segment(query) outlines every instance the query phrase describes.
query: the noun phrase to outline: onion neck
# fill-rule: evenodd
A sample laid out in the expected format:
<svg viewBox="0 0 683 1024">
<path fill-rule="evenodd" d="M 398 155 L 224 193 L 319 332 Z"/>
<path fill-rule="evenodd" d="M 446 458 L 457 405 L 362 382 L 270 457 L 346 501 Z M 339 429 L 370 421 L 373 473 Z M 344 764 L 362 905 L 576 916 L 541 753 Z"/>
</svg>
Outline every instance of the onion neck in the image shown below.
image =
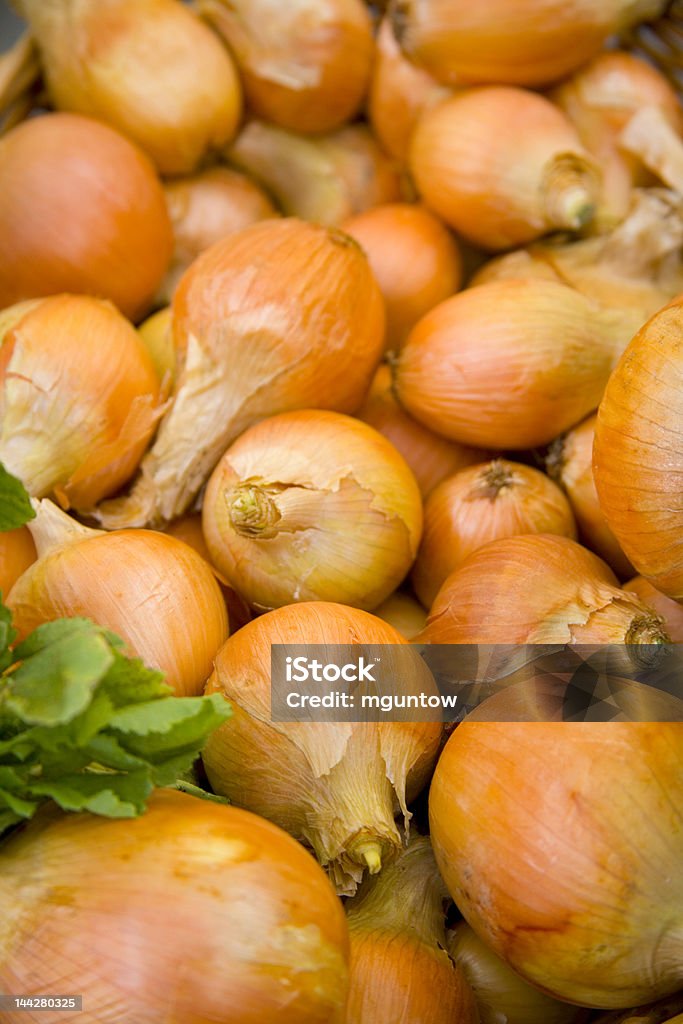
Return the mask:
<svg viewBox="0 0 683 1024">
<path fill-rule="evenodd" d="M 90 537 L 101 535 L 104 531 L 92 529 L 83 525 L 64 512 L 48 499 L 32 499 L 31 504 L 36 514 L 35 518 L 27 524 L 33 538 L 39 558 L 69 545 Z"/>
<path fill-rule="evenodd" d="M 558 484 L 562 485 L 563 473 L 567 462 L 566 449 L 566 435 L 561 435 L 552 442 L 548 449 L 545 461 L 545 467 L 549 477 Z"/>
<path fill-rule="evenodd" d="M 646 645 L 658 645 L 672 643 L 664 622 L 661 617 L 655 614 L 643 614 L 634 618 L 628 628 L 624 640 L 625 644 Z"/>
<path fill-rule="evenodd" d="M 243 484 L 225 492 L 224 498 L 231 526 L 239 536 L 256 539 L 272 539 L 280 533 L 314 528 L 319 525 L 321 496 L 319 491 L 296 486 Z"/>
<path fill-rule="evenodd" d="M 588 224 L 595 214 L 597 193 L 599 188 L 597 175 L 591 164 L 581 156 L 570 152 L 556 155 L 546 166 L 542 186 L 543 201 L 545 215 L 549 228 L 577 230 Z"/>
<path fill-rule="evenodd" d="M 623 129 L 619 138 L 620 145 L 634 156 L 667 185 L 679 194 L 683 192 L 683 142 L 663 111 L 657 106 L 643 106 L 634 114 Z"/>
<path fill-rule="evenodd" d="M 497 459 L 490 463 L 480 475 L 472 494 L 473 498 L 487 499 L 493 503 L 499 496 L 503 490 L 512 486 L 514 482 L 514 472 L 503 460 Z"/>
</svg>

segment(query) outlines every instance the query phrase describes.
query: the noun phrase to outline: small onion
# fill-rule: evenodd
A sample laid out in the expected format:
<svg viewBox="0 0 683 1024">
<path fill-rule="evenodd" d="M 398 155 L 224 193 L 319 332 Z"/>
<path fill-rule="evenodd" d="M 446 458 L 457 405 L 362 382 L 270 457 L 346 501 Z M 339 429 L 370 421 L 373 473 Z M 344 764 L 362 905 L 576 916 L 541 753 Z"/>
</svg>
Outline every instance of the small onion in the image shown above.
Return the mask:
<svg viewBox="0 0 683 1024">
<path fill-rule="evenodd" d="M 320 133 L 338 128 L 357 113 L 367 89 L 373 53 L 372 24 L 369 13 L 362 0 L 290 0 L 284 4 L 279 0 L 200 0 L 199 8 L 229 44 L 241 73 L 247 103 L 256 116 L 300 133 Z"/>
<path fill-rule="evenodd" d="M 30 298 L 64 292 L 86 293 L 112 300 L 126 315 L 136 319 L 145 313 L 165 271 L 171 254 L 172 232 L 161 185 L 149 161 L 132 143 L 104 124 L 72 114 L 58 113 L 29 119 L 0 139 L 0 307 Z"/>
<path fill-rule="evenodd" d="M 167 306 L 159 310 L 146 319 L 138 328 L 138 334 L 153 363 L 159 382 L 166 390 L 170 390 L 175 380 L 176 367 L 178 362 L 173 335 L 171 307 Z"/>
<path fill-rule="evenodd" d="M 443 906 L 447 893 L 436 866 L 428 837 L 413 835 L 395 862 L 385 867 L 379 875 L 366 879 L 355 897 L 346 904 L 351 943 L 350 988 L 346 1011 L 346 1024 L 394 1024 L 401 1020 L 417 1024 L 480 1024 L 472 992 L 461 969 L 454 965 L 446 952 Z"/>
<path fill-rule="evenodd" d="M 408 640 L 414 639 L 425 627 L 427 613 L 420 603 L 409 594 L 397 591 L 373 610 L 373 614 L 389 624 Z"/>
<path fill-rule="evenodd" d="M 386 348 L 393 350 L 399 349 L 414 325 L 424 314 L 459 290 L 462 278 L 462 260 L 455 240 L 439 220 L 422 207 L 408 204 L 387 204 L 370 209 L 343 222 L 342 229 L 357 240 L 365 251 L 385 301 L 387 317 Z"/>
<path fill-rule="evenodd" d="M 423 111 L 412 138 L 410 164 L 418 190 L 425 202 L 444 221 L 477 246 L 495 251 L 523 244 L 555 229 L 579 229 L 592 220 L 599 188 L 599 174 L 582 147 L 575 128 L 563 113 L 546 98 L 525 90 L 502 86 L 465 90 Z"/>
<path fill-rule="evenodd" d="M 165 673 L 167 682 L 178 696 L 199 695 L 212 669 L 212 659 L 228 635 L 227 613 L 220 590 L 209 566 L 191 547 L 172 537 L 151 531 L 136 530 L 107 533 L 86 528 L 65 515 L 47 500 L 42 501 L 29 525 L 39 557 L 16 582 L 6 599 L 21 639 L 40 624 L 62 617 L 88 617 L 123 638 L 131 654 Z"/>
<path fill-rule="evenodd" d="M 566 498 L 558 487 L 540 471 L 521 464 L 498 459 L 493 462 L 464 469 L 445 480 L 434 489 L 425 503 L 423 537 L 412 575 L 413 586 L 423 605 L 430 607 L 438 591 L 448 576 L 459 567 L 467 556 L 490 541 L 520 534 L 548 533 L 576 538 L 576 529 L 573 514 Z"/>
<path fill-rule="evenodd" d="M 97 516 L 107 526 L 137 526 L 173 520 L 187 509 L 230 443 L 249 426 L 266 416 L 289 410 L 314 407 L 353 412 L 361 402 L 382 352 L 384 332 L 383 300 L 363 252 L 355 241 L 341 232 L 291 219 L 262 221 L 214 244 L 195 261 L 182 279 L 173 300 L 173 331 L 180 362 L 172 404 L 162 421 L 154 444 L 142 462 L 142 476 L 129 496 L 100 507 Z"/>
<path fill-rule="evenodd" d="M 24 829 L 9 837 L 0 848 L 0 987 L 12 993 L 83 992 L 83 1013 L 47 1011 L 47 1019 L 83 1020 L 83 1024 L 205 1024 L 228 1019 L 234 1024 L 342 1024 L 347 985 L 348 933 L 343 910 L 322 871 L 297 843 L 271 824 L 248 813 L 170 790 L 153 793 L 146 813 L 134 820 L 109 820 L 91 815 L 43 811 Z M 22 1024 L 26 1011 L 4 1010 L 4 1024 Z"/>
<path fill-rule="evenodd" d="M 108 302 L 84 296 L 61 295 L 16 305 L 0 313 L 0 460 L 36 498 L 55 493 L 64 506 L 84 507 L 118 490 L 134 472 L 163 410 L 159 401 L 159 383 L 150 358 L 133 327 Z"/>
<path fill-rule="evenodd" d="M 524 978 L 555 997 L 588 1006 L 619 1007 L 677 992 L 683 986 L 683 875 L 679 869 L 683 855 L 683 723 L 531 723 L 466 721 L 455 730 L 441 755 L 430 791 L 430 826 L 436 859 L 451 894 L 476 934 Z"/>
<path fill-rule="evenodd" d="M 95 4 L 80 0 L 63 0 L 47 4 L 41 0 L 18 0 L 17 5 L 26 19 L 40 51 L 45 79 L 52 104 L 58 109 L 80 113 L 109 123 L 137 143 L 151 158 L 163 174 L 190 174 L 207 153 L 226 144 L 236 131 L 241 112 L 241 86 L 230 55 L 216 37 L 189 8 L 173 0 L 99 0 Z"/>
<path fill-rule="evenodd" d="M 406 462 L 387 440 L 366 424 L 340 414 L 316 410 L 291 412 L 263 420 L 244 433 L 225 453 L 208 482 L 203 505 L 203 530 L 213 562 L 231 585 L 255 607 L 272 608 L 300 601 L 333 601 L 370 609 L 381 603 L 405 577 L 415 558 L 422 528 L 422 506 L 420 492 Z"/>
<path fill-rule="evenodd" d="M 24 526 L 13 530 L 0 532 L 0 600 L 5 600 L 14 583 L 37 558 L 36 548 L 31 534 L 27 527 Z"/>
<path fill-rule="evenodd" d="M 683 476 L 683 459 L 681 405 L 683 398 L 683 298 L 678 298 L 660 311 L 646 323 L 631 342 L 610 379 L 598 412 L 594 448 L 594 476 L 601 508 L 609 525 L 635 569 L 659 590 L 678 601 L 683 601 L 683 535 L 681 531 L 681 480 Z"/>
<path fill-rule="evenodd" d="M 352 895 L 367 868 L 374 874 L 401 849 L 402 838 L 393 816 L 401 811 L 406 824 L 410 817 L 406 806 L 427 783 L 438 751 L 442 729 L 440 723 L 394 722 L 275 722 L 271 720 L 271 644 L 356 644 L 360 653 L 366 644 L 409 645 L 395 629 L 366 612 L 340 605 L 313 602 L 285 607 L 254 619 L 228 640 L 215 659 L 215 670 L 206 687 L 206 693 L 221 692 L 230 700 L 233 717 L 209 737 L 202 756 L 213 791 L 271 820 L 313 847 L 320 862 L 329 870 L 340 892 Z M 424 664 L 415 651 L 413 679 L 406 679 L 405 660 L 401 660 L 403 685 L 424 687 Z M 390 646 L 386 656 L 387 672 L 391 673 L 392 650 Z"/>
<path fill-rule="evenodd" d="M 660 592 L 641 576 L 636 576 L 623 585 L 623 590 L 636 594 L 644 604 L 653 609 L 663 620 L 673 643 L 683 643 L 683 606 Z"/>
</svg>

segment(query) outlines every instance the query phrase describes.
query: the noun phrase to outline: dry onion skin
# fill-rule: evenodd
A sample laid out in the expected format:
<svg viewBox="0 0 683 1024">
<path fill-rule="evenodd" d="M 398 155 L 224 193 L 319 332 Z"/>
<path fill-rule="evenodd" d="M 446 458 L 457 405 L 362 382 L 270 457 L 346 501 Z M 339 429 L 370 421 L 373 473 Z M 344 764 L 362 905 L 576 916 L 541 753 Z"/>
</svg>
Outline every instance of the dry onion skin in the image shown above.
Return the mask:
<svg viewBox="0 0 683 1024">
<path fill-rule="evenodd" d="M 491 449 L 522 449 L 548 443 L 597 408 L 611 372 L 629 338 L 621 312 L 606 310 L 567 286 L 548 280 L 530 278 L 495 281 L 460 292 L 425 315 L 416 325 L 396 361 L 394 383 L 397 398 L 409 414 L 436 433 L 464 444 Z"/>
<path fill-rule="evenodd" d="M 494 540 L 520 534 L 557 534 L 575 539 L 576 527 L 571 508 L 564 494 L 547 476 L 532 467 L 501 459 L 460 471 L 443 481 L 430 495 L 425 504 L 423 537 L 412 574 L 412 583 L 421 602 L 429 608 L 445 580 L 473 551 Z"/>
<path fill-rule="evenodd" d="M 208 482 L 203 504 L 202 525 L 212 561 L 231 585 L 256 608 L 273 608 L 299 601 L 334 601 L 370 610 L 382 602 L 406 576 L 415 558 L 422 530 L 422 504 L 419 489 L 405 460 L 382 435 L 356 419 L 331 412 L 312 410 L 287 413 L 266 419 L 249 429 L 226 451 Z"/>
<path fill-rule="evenodd" d="M 316 407 L 352 412 L 360 405 L 381 355 L 384 335 L 384 303 L 364 253 L 353 239 L 341 232 L 291 219 L 262 221 L 213 245 L 194 262 L 176 289 L 172 307 L 174 338 L 180 361 L 171 407 L 162 421 L 155 442 L 141 463 L 142 473 L 129 496 L 101 505 L 96 515 L 107 528 L 165 523 L 184 514 L 226 449 L 239 434 L 263 417 L 294 409 Z"/>
<path fill-rule="evenodd" d="M 411 141 L 410 166 L 419 192 L 427 206 L 455 230 L 477 246 L 494 251 L 522 245 L 555 229 L 577 230 L 592 221 L 600 186 L 599 172 L 580 143 L 579 136 L 568 118 L 546 98 L 522 89 L 494 86 L 462 91 L 423 111 Z"/>
<path fill-rule="evenodd" d="M 17 0 L 17 6 L 27 20 L 39 50 L 50 99 L 55 108 L 87 115 L 109 123 L 141 146 L 163 175 L 191 174 L 205 155 L 224 146 L 236 132 L 241 113 L 241 86 L 232 60 L 226 48 L 189 8 L 173 0 L 100 0 L 95 5 L 87 0 Z"/>
<path fill-rule="evenodd" d="M 0 312 L 0 461 L 18 478 L 35 498 L 55 494 L 64 506 L 85 507 L 118 490 L 135 471 L 162 413 L 158 381 L 152 361 L 131 324 L 108 302 L 85 296 L 60 295 L 16 305 Z"/>
<path fill-rule="evenodd" d="M 211 734 L 203 752 L 203 762 L 213 790 L 237 804 L 266 817 L 312 847 L 320 863 L 327 868 L 339 892 L 353 895 L 366 869 L 375 874 L 401 850 L 403 838 L 394 816 L 401 812 L 406 826 L 410 817 L 407 808 L 429 779 L 438 751 L 442 729 L 440 723 L 394 722 L 366 723 L 275 722 L 271 720 L 271 644 L 365 645 L 370 644 L 408 645 L 406 640 L 392 627 L 366 612 L 333 603 L 313 602 L 287 606 L 254 619 L 228 640 L 215 659 L 215 670 L 206 687 L 206 693 L 221 692 L 229 699 L 233 713 L 228 723 Z M 404 661 L 402 684 L 410 690 L 413 683 L 424 690 L 423 662 L 415 653 L 415 680 L 406 679 Z M 385 658 L 390 663 L 392 656 L 390 648 Z"/>
<path fill-rule="evenodd" d="M 151 667 L 161 669 L 177 696 L 200 695 L 212 669 L 214 656 L 229 634 L 225 603 L 211 568 L 190 546 L 170 536 L 145 529 L 106 533 L 81 526 L 46 500 L 36 504 L 37 515 L 29 524 L 39 557 L 16 582 L 5 601 L 13 614 L 13 623 L 22 639 L 40 624 L 62 617 L 87 617 L 117 634 L 125 641 L 128 651 Z"/>
<path fill-rule="evenodd" d="M 172 232 L 161 185 L 150 162 L 138 148 L 108 126 L 74 114 L 51 113 L 22 122 L 0 140 L 0 308 L 27 299 L 64 292 L 83 293 L 112 300 L 126 316 L 137 319 L 146 312 L 166 270 L 172 249 Z"/>
<path fill-rule="evenodd" d="M 681 533 L 681 480 L 683 476 L 683 458 L 680 440 L 681 421 L 680 410 L 683 393 L 683 299 L 676 299 L 645 324 L 629 345 L 610 379 L 598 412 L 594 448 L 594 476 L 601 508 L 610 527 L 636 571 L 663 593 L 683 602 L 683 537 Z"/>
<path fill-rule="evenodd" d="M 656 18 L 665 8 L 666 0 L 612 0 L 597 4 L 590 0 L 574 0 L 569 4 L 548 0 L 489 0 L 485 5 L 473 6 L 466 0 L 392 0 L 389 11 L 397 38 L 406 55 L 443 82 L 504 83 L 535 86 L 549 84 L 563 77 L 597 53 L 608 36 L 639 22 Z"/>
<path fill-rule="evenodd" d="M 636 594 L 644 604 L 653 609 L 663 620 L 673 643 L 683 643 L 683 608 L 681 604 L 661 593 L 648 581 L 639 575 L 623 584 L 623 590 Z"/>
<path fill-rule="evenodd" d="M 348 934 L 343 909 L 320 868 L 302 847 L 273 825 L 249 813 L 170 790 L 159 790 L 150 797 L 148 812 L 133 820 L 110 820 L 87 814 L 69 815 L 47 810 L 2 844 L 0 882 L 0 986 L 11 992 L 71 991 L 85 993 L 83 1012 L 76 1015 L 83 1024 L 118 1024 L 125 1019 L 141 1024 L 212 1024 L 227 1017 L 235 1024 L 342 1024 L 348 974 Z M 21 1024 L 26 1012 L 5 1011 L 5 1024 Z"/>
<path fill-rule="evenodd" d="M 568 538 L 550 535 L 523 535 L 495 541 L 475 551 L 446 580 L 433 603 L 426 627 L 418 639 L 427 643 L 506 644 L 656 644 L 670 641 L 663 620 L 634 594 L 620 590 L 612 571 L 598 557 Z"/>
<path fill-rule="evenodd" d="M 521 976 L 553 996 L 587 1006 L 615 1008 L 678 992 L 683 983 L 681 919 L 683 912 L 683 876 L 679 868 L 683 854 L 683 723 L 529 723 L 465 721 L 450 738 L 440 758 L 430 792 L 430 826 L 436 859 L 451 894 L 476 933 Z"/>
<path fill-rule="evenodd" d="M 338 128 L 358 112 L 368 86 L 373 53 L 372 22 L 363 0 L 289 0 L 285 5 L 278 0 L 200 0 L 199 9 L 227 42 L 234 54 L 242 78 L 247 106 L 257 117 L 300 133 L 321 133 Z"/>
<path fill-rule="evenodd" d="M 403 203 L 378 206 L 344 221 L 341 228 L 356 239 L 365 251 L 385 301 L 387 321 L 385 346 L 390 350 L 398 350 L 417 321 L 432 308 L 458 291 L 462 280 L 462 260 L 455 240 L 442 223 L 428 211 L 416 205 Z"/>
<path fill-rule="evenodd" d="M 17 529 L 0 532 L 0 600 L 4 600 L 15 582 L 36 559 L 37 555 L 31 532 L 24 526 Z"/>
<path fill-rule="evenodd" d="M 350 985 L 345 1024 L 395 1024 L 399 1020 L 435 1024 L 480 1024 L 473 995 L 462 970 L 453 964 L 446 951 L 443 905 L 447 895 L 427 837 L 413 835 L 395 862 L 385 867 L 379 875 L 366 879 L 353 899 L 346 904 L 351 943 Z"/>
<path fill-rule="evenodd" d="M 408 640 L 412 640 L 425 628 L 427 613 L 423 606 L 413 597 L 408 593 L 397 591 L 388 598 L 379 606 L 373 610 L 373 614 L 389 624 Z"/>
</svg>

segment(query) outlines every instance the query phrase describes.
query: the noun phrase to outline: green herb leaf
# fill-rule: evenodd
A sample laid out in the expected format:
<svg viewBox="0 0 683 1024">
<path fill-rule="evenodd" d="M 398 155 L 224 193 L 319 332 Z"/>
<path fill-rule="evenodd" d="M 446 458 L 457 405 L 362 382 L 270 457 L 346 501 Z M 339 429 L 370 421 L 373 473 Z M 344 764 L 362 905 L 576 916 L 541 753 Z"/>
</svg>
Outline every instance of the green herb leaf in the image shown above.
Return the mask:
<svg viewBox="0 0 683 1024">
<path fill-rule="evenodd" d="M 0 462 L 0 532 L 16 529 L 24 525 L 36 516 L 31 504 L 30 498 L 21 482 L 7 471 Z"/>
</svg>

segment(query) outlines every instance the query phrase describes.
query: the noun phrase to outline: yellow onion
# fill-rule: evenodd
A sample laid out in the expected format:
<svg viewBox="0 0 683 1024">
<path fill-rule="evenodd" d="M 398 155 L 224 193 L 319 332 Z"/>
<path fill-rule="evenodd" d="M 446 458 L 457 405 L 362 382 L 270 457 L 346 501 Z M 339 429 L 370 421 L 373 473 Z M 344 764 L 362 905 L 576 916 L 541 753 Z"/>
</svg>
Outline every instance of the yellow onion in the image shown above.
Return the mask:
<svg viewBox="0 0 683 1024">
<path fill-rule="evenodd" d="M 177 358 L 173 336 L 171 308 L 167 306 L 159 310 L 146 319 L 138 328 L 138 334 L 153 363 L 159 381 L 166 391 L 170 390 L 175 380 Z"/>
<path fill-rule="evenodd" d="M 461 443 L 490 448 L 520 449 L 548 443 L 597 407 L 612 370 L 631 333 L 632 322 L 627 310 L 606 310 L 566 285 L 547 280 L 529 278 L 495 281 L 466 290 L 440 304 L 417 323 L 397 359 L 394 384 L 397 398 L 409 413 L 434 432 Z"/>
<path fill-rule="evenodd" d="M 165 673 L 166 680 L 178 696 L 199 695 L 212 669 L 212 659 L 228 635 L 227 609 L 210 567 L 192 548 L 177 539 L 155 531 L 135 530 L 107 533 L 82 526 L 45 500 L 36 504 L 37 516 L 29 524 L 39 557 L 16 582 L 7 599 L 18 634 L 24 639 L 37 625 L 63 617 L 87 617 L 122 637 L 130 653 Z"/>
<path fill-rule="evenodd" d="M 368 115 L 374 133 L 386 152 L 403 165 L 408 163 L 411 137 L 422 110 L 447 94 L 447 90 L 423 69 L 418 67 L 405 58 L 396 40 L 390 20 L 384 17 L 377 34 L 376 51 L 368 99 Z"/>
<path fill-rule="evenodd" d="M 662 619 L 635 595 L 619 589 L 614 575 L 598 557 L 568 538 L 551 535 L 525 535 L 494 541 L 472 553 L 460 567 L 447 578 L 433 603 L 426 627 L 419 639 L 427 643 L 508 644 L 654 644 L 667 642 L 669 638 Z"/>
<path fill-rule="evenodd" d="M 636 576 L 623 585 L 624 590 L 636 594 L 644 604 L 653 609 L 663 620 L 673 643 L 683 643 L 683 606 L 660 592 L 641 576 Z"/>
<path fill-rule="evenodd" d="M 105 125 L 76 115 L 60 113 L 43 115 L 20 124 L 0 140 L 0 308 L 25 299 L 63 292 L 85 293 L 110 299 L 133 320 L 144 314 L 166 270 L 172 247 L 172 232 L 161 186 L 148 159 L 129 141 Z"/>
<path fill-rule="evenodd" d="M 249 121 L 226 154 L 228 159 L 258 181 L 273 196 L 285 214 L 329 226 L 339 225 L 350 216 L 383 203 L 389 203 L 401 198 L 401 183 L 391 161 L 383 152 L 366 126 L 359 124 L 350 125 L 328 135 L 310 138 L 295 134 L 264 122 Z"/>
<path fill-rule="evenodd" d="M 462 260 L 456 242 L 439 220 L 426 210 L 416 205 L 403 203 L 381 205 L 346 220 L 340 227 L 359 242 L 365 251 L 384 298 L 387 316 L 386 347 L 391 350 L 400 349 L 413 325 L 428 311 L 458 290 L 462 279 Z"/>
<path fill-rule="evenodd" d="M 679 298 L 654 315 L 636 335 L 626 350 L 610 379 L 599 409 L 594 441 L 594 476 L 601 508 L 609 525 L 634 568 L 659 590 L 679 601 L 683 601 L 683 538 L 681 534 L 680 481 L 683 470 L 683 449 L 680 444 L 681 404 L 683 397 L 683 298 Z"/>
<path fill-rule="evenodd" d="M 404 459 L 382 435 L 358 420 L 332 412 L 312 410 L 291 412 L 265 419 L 247 431 L 226 451 L 209 480 L 203 503 L 202 525 L 212 561 L 233 587 L 257 608 L 273 608 L 299 601 L 333 601 L 370 609 L 381 603 L 405 577 L 415 558 L 422 528 L 422 505 L 419 489 Z"/>
<path fill-rule="evenodd" d="M 320 133 L 337 128 L 357 114 L 367 88 L 373 54 L 372 21 L 363 0 L 289 0 L 285 5 L 278 0 L 200 0 L 199 8 L 230 46 L 240 71 L 249 108 L 258 117 L 301 133 Z"/>
<path fill-rule="evenodd" d="M 549 475 L 560 484 L 567 494 L 580 531 L 582 542 L 607 562 L 619 577 L 624 578 L 632 574 L 632 567 L 606 522 L 600 507 L 593 474 L 592 457 L 596 418 L 594 414 L 566 434 L 556 439 L 550 447 L 546 460 L 546 465 Z"/>
<path fill-rule="evenodd" d="M 430 208 L 468 240 L 485 249 L 500 250 L 524 244 L 555 229 L 578 230 L 592 220 L 600 185 L 599 173 L 581 144 L 575 128 L 564 114 L 546 98 L 523 89 L 501 86 L 465 90 L 423 111 L 412 137 L 410 163 L 419 193 Z"/>
<path fill-rule="evenodd" d="M 397 591 L 374 609 L 373 614 L 389 624 L 408 640 L 414 639 L 423 629 L 426 623 L 426 611 L 418 601 L 409 594 Z"/>
<path fill-rule="evenodd" d="M 170 302 L 179 280 L 197 256 L 215 242 L 257 221 L 277 216 L 277 212 L 267 195 L 247 176 L 226 167 L 212 167 L 193 176 L 169 181 L 165 186 L 166 200 L 174 232 L 174 250 L 171 265 L 157 296 L 162 302 Z"/>
<path fill-rule="evenodd" d="M 13 530 L 0 532 L 0 600 L 4 600 L 15 582 L 22 574 L 36 559 L 37 555 L 35 546 L 30 531 L 24 526 Z"/>
<path fill-rule="evenodd" d="M 35 104 L 40 87 L 40 66 L 34 41 L 29 32 L 25 32 L 9 49 L 0 54 L 0 134 L 8 131 L 27 116 Z"/>
<path fill-rule="evenodd" d="M 529 85 L 544 85 L 562 78 L 595 54 L 610 34 L 617 33 L 638 22 L 656 18 L 665 8 L 667 0 L 608 0 L 599 4 L 589 0 L 577 0 L 559 7 L 555 0 L 491 0 L 477 7 L 464 0 L 392 0 L 390 14 L 398 40 L 406 54 L 443 81 L 496 82 Z"/>
<path fill-rule="evenodd" d="M 205 154 L 226 144 L 235 133 L 241 113 L 241 87 L 232 60 L 223 45 L 189 8 L 173 0 L 100 0 L 95 5 L 87 0 L 17 0 L 17 5 L 29 24 L 39 49 L 50 100 L 57 109 L 82 113 L 109 123 L 139 144 L 164 175 L 192 173 Z"/>
<path fill-rule="evenodd" d="M 365 401 L 358 413 L 358 417 L 384 435 L 403 456 L 413 473 L 423 496 L 427 496 L 436 485 L 452 473 L 483 460 L 488 453 L 440 437 L 409 416 L 399 404 L 393 390 L 391 368 L 385 363 L 378 368 Z"/>
<path fill-rule="evenodd" d="M 6 840 L 0 849 L 0 986 L 11 993 L 83 992 L 83 1013 L 46 1012 L 47 1019 L 78 1017 L 85 1024 L 207 1024 L 228 1018 L 236 1024 L 342 1024 L 347 985 L 348 933 L 342 906 L 311 856 L 281 830 L 249 813 L 170 790 L 153 793 L 147 813 L 133 820 L 109 820 L 87 814 L 66 815 L 54 810 L 43 811 L 26 827 Z M 5 1010 L 4 1024 L 21 1024 L 27 1012 Z"/>
<path fill-rule="evenodd" d="M 587 1017 L 586 1011 L 554 999 L 525 981 L 485 944 L 465 921 L 461 921 L 448 934 L 448 951 L 453 961 L 462 971 L 473 990 L 479 1011 L 481 1024 L 569 1024 L 583 1024 Z"/>
<path fill-rule="evenodd" d="M 214 791 L 276 823 L 313 848 L 319 861 L 327 867 L 340 892 L 353 894 L 367 867 L 374 874 L 397 854 L 403 839 L 394 818 L 400 811 L 407 826 L 410 816 L 407 807 L 428 781 L 438 750 L 442 728 L 439 723 L 397 722 L 275 722 L 271 720 L 271 644 L 355 645 L 360 654 L 366 644 L 403 645 L 402 684 L 409 689 L 413 681 L 423 687 L 423 661 L 414 652 L 414 679 L 406 678 L 405 650 L 412 650 L 402 636 L 388 624 L 365 612 L 337 604 L 312 602 L 285 607 L 256 618 L 228 640 L 215 659 L 215 669 L 205 692 L 222 692 L 229 699 L 234 715 L 210 736 L 203 753 L 204 766 Z M 392 647 L 383 659 L 391 679 Z"/>
<path fill-rule="evenodd" d="M 159 385 L 151 360 L 132 326 L 107 302 L 83 296 L 62 295 L 16 305 L 0 313 L 0 460 L 36 498 L 54 493 L 64 506 L 84 507 L 117 490 L 135 471 L 162 411 L 159 400 Z"/>
<path fill-rule="evenodd" d="M 351 943 L 350 984 L 345 1024 L 395 1024 L 399 1020 L 435 1024 L 480 1024 L 473 995 L 461 969 L 454 965 L 446 952 L 443 903 L 447 895 L 427 837 L 413 835 L 395 862 L 385 867 L 379 875 L 366 879 L 353 899 L 346 904 Z"/>
<path fill-rule="evenodd" d="M 683 876 L 679 868 L 683 854 L 683 723 L 620 722 L 532 723 L 466 721 L 455 730 L 441 755 L 430 791 L 430 828 L 437 862 L 451 894 L 475 932 L 520 975 L 552 996 L 582 1005 L 615 1008 L 677 992 L 683 985 Z"/>
<path fill-rule="evenodd" d="M 497 459 L 492 462 L 464 469 L 445 480 L 432 491 L 425 504 L 423 537 L 412 574 L 412 582 L 418 597 L 429 608 L 445 580 L 470 554 L 491 541 L 520 534 L 548 533 L 576 538 L 576 527 L 570 505 L 560 489 L 540 471 L 522 464 Z"/>
<path fill-rule="evenodd" d="M 171 405 L 160 426 L 154 445 L 142 461 L 142 475 L 129 496 L 101 507 L 97 515 L 106 526 L 137 526 L 173 520 L 188 508 L 229 444 L 252 424 L 266 416 L 298 408 L 316 407 L 351 412 L 359 406 L 381 354 L 384 334 L 383 300 L 364 254 L 356 242 L 343 233 L 292 219 L 262 221 L 213 245 L 194 262 L 181 281 L 173 300 L 173 332 L 180 361 Z"/>
<path fill-rule="evenodd" d="M 623 1011 L 615 1011 L 603 1014 L 596 1018 L 594 1024 L 683 1024 L 683 1011 L 672 1018 L 671 1014 L 683 1009 L 683 993 L 669 998 Z"/>
</svg>

